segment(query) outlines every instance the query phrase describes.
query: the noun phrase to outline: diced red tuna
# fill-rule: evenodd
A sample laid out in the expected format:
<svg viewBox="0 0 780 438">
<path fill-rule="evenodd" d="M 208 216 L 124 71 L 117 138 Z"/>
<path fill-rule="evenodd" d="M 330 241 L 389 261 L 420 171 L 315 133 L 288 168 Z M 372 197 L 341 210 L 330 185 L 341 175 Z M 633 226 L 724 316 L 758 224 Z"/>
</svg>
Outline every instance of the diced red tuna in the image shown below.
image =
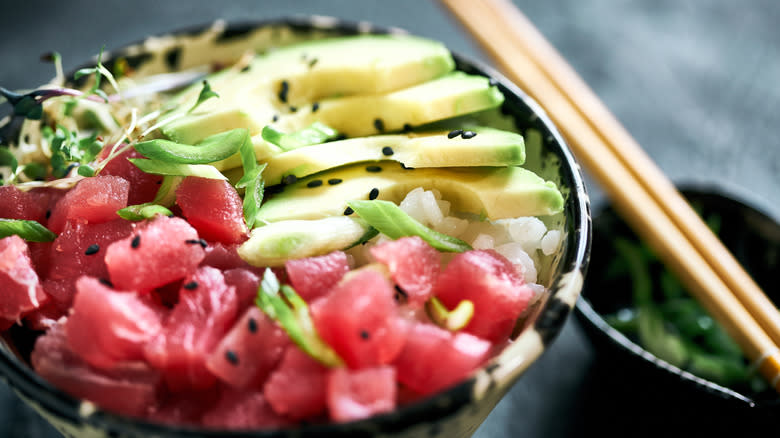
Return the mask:
<svg viewBox="0 0 780 438">
<path fill-rule="evenodd" d="M 32 330 L 41 331 L 46 331 L 56 324 L 60 318 L 67 315 L 67 310 L 60 308 L 53 299 L 50 299 L 39 308 L 29 313 L 24 316 L 24 325 Z"/>
<path fill-rule="evenodd" d="M 2 300 L 0 300 L 0 318 L 10 321 L 18 321 L 23 315 L 40 307 L 48 298 L 43 291 L 39 278 L 33 267 L 28 247 L 25 241 L 18 236 L 12 235 L 0 240 L 0 291 L 2 291 Z"/>
<path fill-rule="evenodd" d="M 455 384 L 465 378 L 482 364 L 488 357 L 492 343 L 463 332 L 453 333 L 433 325 L 425 323 L 416 323 L 410 329 L 406 344 L 394 363 L 396 367 L 398 381 L 406 385 L 420 394 L 432 394 Z"/>
<path fill-rule="evenodd" d="M 388 267 L 393 280 L 406 295 L 406 301 L 412 308 L 421 308 L 430 297 L 440 270 L 440 253 L 419 237 L 414 235 L 413 237 L 403 237 L 397 240 L 384 242 L 375 246 L 370 249 L 372 256 L 379 262 Z"/>
<path fill-rule="evenodd" d="M 38 338 L 31 356 L 32 367 L 45 379 L 60 389 L 76 397 L 91 400 L 102 408 L 117 413 L 132 416 L 143 416 L 148 408 L 156 403 L 157 390 L 160 379 L 159 373 L 143 362 L 123 362 L 108 370 L 99 370 L 90 366 L 69 349 L 64 327 L 55 324 L 45 335 Z"/>
<path fill-rule="evenodd" d="M 346 254 L 341 251 L 336 251 L 329 254 L 321 256 L 290 260 L 285 263 L 285 268 L 290 282 L 295 290 L 305 301 L 309 302 L 326 294 L 331 288 L 337 284 L 350 269 Z"/>
<path fill-rule="evenodd" d="M 276 413 L 297 420 L 313 417 L 325 412 L 328 369 L 302 351 L 295 345 L 291 345 L 286 350 L 280 364 L 268 379 L 264 387 L 264 395 L 266 399 Z"/>
<path fill-rule="evenodd" d="M 203 248 L 197 244 L 188 243 L 199 239 L 197 232 L 183 218 L 160 216 L 138 228 L 131 236 L 113 243 L 107 249 L 105 260 L 111 281 L 117 288 L 126 290 L 147 291 L 185 277 L 194 272 L 204 256 Z"/>
<path fill-rule="evenodd" d="M 229 285 L 235 287 L 238 298 L 238 307 L 241 311 L 249 306 L 254 307 L 254 303 L 257 297 L 260 283 L 260 278 L 253 272 L 249 270 L 240 268 L 224 271 L 225 282 Z"/>
<path fill-rule="evenodd" d="M 275 413 L 260 390 L 238 390 L 226 388 L 221 391 L 219 399 L 214 407 L 205 413 L 202 418 L 202 424 L 208 428 L 231 429 L 271 429 L 291 425 L 291 421 Z"/>
<path fill-rule="evenodd" d="M 16 186 L 10 185 L 5 186 L 0 186 L 0 218 L 10 219 L 29 220 L 37 221 L 42 224 L 46 222 L 46 206 L 40 202 L 37 197 L 29 192 L 21 191 Z"/>
<path fill-rule="evenodd" d="M 143 171 L 128 160 L 131 158 L 142 158 L 144 157 L 133 148 L 129 148 L 128 150 L 116 156 L 104 166 L 99 175 L 104 176 L 108 175 L 121 177 L 129 182 L 130 190 L 129 188 L 128 205 L 133 205 L 151 202 L 155 197 L 162 181 L 163 177 L 159 175 L 150 174 Z M 106 145 L 100 155 L 101 158 L 106 158 L 114 145 Z M 122 147 L 125 145 L 121 145 L 117 147 Z"/>
<path fill-rule="evenodd" d="M 164 387 L 161 389 L 158 402 L 155 406 L 150 406 L 147 417 L 150 421 L 176 426 L 200 426 L 202 417 L 206 412 L 214 407 L 220 395 L 220 391 L 218 386 L 214 386 L 204 390 L 185 390 L 177 392 L 166 391 Z"/>
<path fill-rule="evenodd" d="M 328 295 L 316 301 L 310 306 L 313 322 L 320 335 L 352 369 L 386 364 L 394 360 L 403 346 L 406 336 L 406 326 L 400 315 L 394 299 L 394 290 L 390 283 L 379 270 L 370 268 L 350 272 L 348 277 L 334 287 Z"/>
<path fill-rule="evenodd" d="M 107 222 L 118 218 L 116 211 L 128 206 L 129 183 L 121 177 L 111 176 L 99 176 L 83 179 L 64 196 L 55 206 L 48 222 L 48 229 L 58 234 L 63 231 L 67 222 L 80 220 L 89 223 L 98 223 Z"/>
<path fill-rule="evenodd" d="M 200 264 L 214 267 L 223 270 L 238 268 L 251 268 L 251 266 L 242 259 L 237 252 L 238 244 L 225 244 L 218 242 L 212 242 L 214 243 L 209 243 L 205 249 L 205 257 Z"/>
<path fill-rule="evenodd" d="M 161 330 L 161 313 L 152 308 L 149 301 L 143 301 L 135 292 L 117 291 L 108 287 L 95 278 L 83 276 L 76 281 L 77 291 L 71 313 L 66 322 L 65 327 L 70 349 L 91 365 L 103 369 L 110 369 L 118 362 L 132 360 L 143 360 L 143 346 Z"/>
<path fill-rule="evenodd" d="M 169 387 L 174 390 L 186 388 L 203 389 L 211 387 L 217 379 L 206 367 L 206 361 L 210 353 L 235 322 L 237 315 L 237 298 L 234 287 L 225 285 L 223 276 L 219 270 L 209 267 L 202 267 L 185 280 L 179 294 L 179 301 L 169 315 L 162 329 L 145 347 L 145 357 L 153 367 L 162 371 Z"/>
<path fill-rule="evenodd" d="M 352 370 L 345 368 L 337 368 L 330 370 L 327 383 L 327 401 L 330 418 L 335 421 L 352 421 L 367 418 L 376 414 L 390 412 L 395 408 L 397 388 L 395 367 L 389 366 L 381 366 L 381 367 Z"/>
<path fill-rule="evenodd" d="M 240 243 L 247 239 L 248 232 L 243 215 L 243 201 L 235 189 L 227 181 L 195 177 L 190 176 L 184 179 L 176 190 L 176 202 L 185 217 L 204 239 L 228 244 L 235 243 Z"/>
<path fill-rule="evenodd" d="M 290 343 L 288 335 L 274 322 L 267 317 L 259 308 L 252 306 L 245 312 L 210 355 L 206 364 L 207 368 L 222 381 L 236 388 L 259 388 L 280 361 L 285 350 Z"/>
<path fill-rule="evenodd" d="M 472 250 L 456 255 L 440 275 L 434 290 L 435 294 L 447 308 L 453 309 L 463 300 L 470 300 L 474 305 L 474 315 L 464 330 L 477 336 L 495 342 L 505 340 L 511 333 L 518 317 L 527 306 L 533 293 L 518 275 L 513 265 L 504 257 L 492 250 Z"/>
</svg>

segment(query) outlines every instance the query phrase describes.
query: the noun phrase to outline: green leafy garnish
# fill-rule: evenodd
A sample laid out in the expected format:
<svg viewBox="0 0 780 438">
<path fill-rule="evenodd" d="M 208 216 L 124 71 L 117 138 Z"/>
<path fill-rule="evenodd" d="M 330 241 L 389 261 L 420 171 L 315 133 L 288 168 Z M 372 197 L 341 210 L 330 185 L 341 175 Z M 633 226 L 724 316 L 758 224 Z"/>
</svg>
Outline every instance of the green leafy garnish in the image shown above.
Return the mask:
<svg viewBox="0 0 780 438">
<path fill-rule="evenodd" d="M 264 181 L 262 178 L 262 173 L 266 166 L 266 163 L 256 167 L 247 174 L 246 173 L 236 185 L 236 188 L 245 188 L 243 203 L 243 211 L 245 220 L 248 228 L 252 229 L 257 221 L 258 214 L 264 195 Z"/>
<path fill-rule="evenodd" d="M 256 304 L 264 313 L 277 322 L 286 332 L 294 343 L 310 356 L 325 366 L 332 367 L 342 366 L 344 362 L 332 348 L 324 342 L 317 332 L 309 313 L 307 304 L 289 285 L 281 285 L 273 272 L 270 268 L 266 268 L 258 292 Z"/>
<path fill-rule="evenodd" d="M 438 298 L 432 297 L 426 303 L 426 310 L 431 320 L 441 327 L 451 331 L 456 331 L 465 327 L 471 320 L 474 314 L 474 306 L 472 301 L 468 300 L 462 300 L 452 311 L 448 310 Z"/>
<path fill-rule="evenodd" d="M 58 236 L 36 221 L 28 220 L 0 219 L 0 238 L 4 238 L 13 235 L 17 235 L 26 241 L 39 242 L 51 242 Z"/>
<path fill-rule="evenodd" d="M 146 203 L 142 204 L 132 205 L 116 211 L 121 218 L 132 221 L 139 221 L 148 219 L 152 219 L 158 215 L 173 216 L 173 213 L 166 207 L 152 203 Z"/>
<path fill-rule="evenodd" d="M 103 144 L 98 138 L 97 133 L 85 138 L 79 138 L 78 133 L 70 130 L 61 125 L 57 125 L 55 130 L 46 125 L 42 130 L 42 135 L 49 145 L 51 156 L 50 162 L 53 174 L 57 178 L 64 177 L 71 168 L 73 164 L 80 165 L 87 165 L 94 160 L 97 155 L 103 148 Z M 91 174 L 84 175 L 81 171 L 82 176 L 91 176 Z"/>
<path fill-rule="evenodd" d="M 47 173 L 46 167 L 41 163 L 36 162 L 32 162 L 26 164 L 22 166 L 22 172 L 28 179 L 33 180 L 42 180 L 46 177 Z"/>
<path fill-rule="evenodd" d="M 145 157 L 163 162 L 186 164 L 206 164 L 222 160 L 235 154 L 250 136 L 248 129 L 240 128 L 216 134 L 208 137 L 196 145 L 186 145 L 163 139 L 158 139 L 141 142 L 134 145 L 135 149 Z"/>
<path fill-rule="evenodd" d="M 193 176 L 211 179 L 216 179 L 224 180 L 228 179 L 213 166 L 204 164 L 181 164 L 165 162 L 154 160 L 133 158 L 128 160 L 144 172 L 154 174 L 176 176 Z"/>
<path fill-rule="evenodd" d="M 448 252 L 464 252 L 472 249 L 468 243 L 456 238 L 433 230 L 425 226 L 414 219 L 392 202 L 379 200 L 365 201 L 347 201 L 348 206 L 354 210 L 367 223 L 392 239 L 396 239 L 407 236 L 418 236 L 439 251 Z"/>
<path fill-rule="evenodd" d="M 322 143 L 335 138 L 340 134 L 332 128 L 320 122 L 314 122 L 309 126 L 293 133 L 285 133 L 278 130 L 270 125 L 264 127 L 261 134 L 263 139 L 278 146 L 284 150 L 289 150 Z"/>
<path fill-rule="evenodd" d="M 97 58 L 96 67 L 83 68 L 74 73 L 73 77 L 77 80 L 83 76 L 94 75 L 94 81 L 92 87 L 83 95 L 88 96 L 93 94 L 99 96 L 104 102 L 108 103 L 109 99 L 105 92 L 100 88 L 101 84 L 101 78 L 104 77 L 118 90 L 118 86 L 115 81 L 112 74 L 102 65 L 102 56 L 106 46 L 102 46 Z"/>
<path fill-rule="evenodd" d="M 202 84 L 203 86 L 200 92 L 196 102 L 193 107 L 189 109 L 188 113 L 192 112 L 201 104 L 210 98 L 219 97 L 219 94 L 215 92 L 211 89 L 210 85 L 207 80 L 203 80 Z"/>
<path fill-rule="evenodd" d="M 16 173 L 18 166 L 18 162 L 16 158 L 12 152 L 8 148 L 4 146 L 0 146 L 0 166 L 9 167 L 11 168 L 12 173 Z"/>
</svg>

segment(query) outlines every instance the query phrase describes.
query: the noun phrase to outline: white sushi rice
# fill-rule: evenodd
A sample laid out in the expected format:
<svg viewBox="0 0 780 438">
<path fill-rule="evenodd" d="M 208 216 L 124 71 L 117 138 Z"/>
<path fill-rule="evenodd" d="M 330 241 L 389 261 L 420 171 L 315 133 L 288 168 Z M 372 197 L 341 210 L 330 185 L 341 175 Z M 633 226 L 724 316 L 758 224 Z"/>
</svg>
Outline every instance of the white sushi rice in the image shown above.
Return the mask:
<svg viewBox="0 0 780 438">
<path fill-rule="evenodd" d="M 492 221 L 486 220 L 470 220 L 450 214 L 451 203 L 441 198 L 441 194 L 435 190 L 424 190 L 418 187 L 409 192 L 399 205 L 404 212 L 424 225 L 442 233 L 464 240 L 475 249 L 493 249 L 508 259 L 535 294 L 533 303 L 545 289 L 537 280 L 539 257 L 550 255 L 558 251 L 561 243 L 561 232 L 557 230 L 549 230 L 541 220 L 535 217 L 524 217 Z M 369 247 L 389 239 L 385 235 L 380 235 L 368 244 L 351 249 L 348 253 L 355 263 L 369 263 L 371 259 Z M 446 263 L 452 256 L 445 254 L 442 261 Z"/>
</svg>

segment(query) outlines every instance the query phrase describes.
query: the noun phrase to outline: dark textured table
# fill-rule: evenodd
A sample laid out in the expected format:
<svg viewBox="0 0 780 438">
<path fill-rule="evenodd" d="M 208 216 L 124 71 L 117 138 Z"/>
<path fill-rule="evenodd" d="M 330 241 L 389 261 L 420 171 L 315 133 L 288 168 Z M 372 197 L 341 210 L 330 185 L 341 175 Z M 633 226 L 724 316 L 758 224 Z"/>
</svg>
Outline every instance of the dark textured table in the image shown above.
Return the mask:
<svg viewBox="0 0 780 438">
<path fill-rule="evenodd" d="M 563 54 L 674 181 L 715 185 L 759 206 L 776 218 L 780 217 L 780 32 L 780 2 L 773 0 L 732 1 L 660 0 L 617 2 L 610 0 L 515 1 Z M 0 84 L 10 89 L 32 87 L 52 77 L 51 66 L 39 62 L 39 54 L 53 50 L 62 53 L 66 70 L 94 55 L 102 45 L 117 47 L 146 35 L 218 19 L 239 20 L 287 15 L 321 14 L 405 28 L 414 33 L 444 41 L 452 50 L 488 61 L 453 19 L 434 2 L 414 0 L 372 1 L 218 1 L 202 0 L 176 1 L 148 0 L 91 2 L 86 0 L 38 1 L 0 0 L 3 17 L 0 32 Z M 624 401 L 625 392 L 610 382 L 609 358 L 597 356 L 576 321 L 571 320 L 548 352 L 518 382 L 477 432 L 478 437 L 539 437 L 612 435 L 618 414 L 622 425 L 636 425 L 629 435 L 663 424 L 663 407 L 643 403 L 641 394 Z M 57 437 L 57 433 L 6 388 L 0 385 L 0 437 Z M 669 435 L 696 430 L 695 422 L 707 421 L 707 413 L 693 411 L 688 425 L 668 428 Z M 589 186 L 595 206 L 604 200 L 594 182 Z"/>
</svg>

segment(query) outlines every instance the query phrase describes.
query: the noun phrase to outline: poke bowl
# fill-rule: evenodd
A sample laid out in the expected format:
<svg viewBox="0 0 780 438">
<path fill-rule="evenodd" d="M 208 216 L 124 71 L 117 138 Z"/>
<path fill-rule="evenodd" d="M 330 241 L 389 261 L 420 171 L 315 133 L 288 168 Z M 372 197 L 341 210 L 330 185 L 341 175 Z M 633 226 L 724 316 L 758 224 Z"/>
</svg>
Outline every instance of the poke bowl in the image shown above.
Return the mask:
<svg viewBox="0 0 780 438">
<path fill-rule="evenodd" d="M 3 221 L 4 255 L 31 280 L 7 286 L 24 292 L 5 319 L 0 354 L 0 373 L 11 388 L 65 436 L 470 436 L 511 386 L 556 337 L 581 292 L 590 251 L 590 207 L 578 164 L 543 110 L 522 91 L 488 67 L 449 52 L 441 45 L 392 30 L 322 16 L 206 26 L 156 36 L 101 55 L 78 71 L 28 95 L 1 90 L 15 111 L 2 122 L 4 179 Z M 421 70 L 401 64 L 380 78 L 366 78 L 358 61 L 383 45 L 392 56 L 428 51 Z M 247 361 L 249 335 L 266 330 L 277 340 L 262 340 L 265 357 L 276 355 L 258 384 L 258 364 Z M 489 286 L 514 314 L 490 314 L 470 292 Z M 285 71 L 261 90 L 247 76 Z M 358 73 L 328 72 L 328 55 L 336 58 Z M 127 101 L 144 103 L 108 114 L 100 108 Z M 323 84 L 331 89 L 323 96 L 306 95 Z M 253 285 L 243 299 L 238 297 L 243 281 Z M 306 74 L 320 70 L 316 83 Z M 308 413 L 295 410 L 315 404 Z"/>
<path fill-rule="evenodd" d="M 606 206 L 594 212 L 594 247 L 590 277 L 577 304 L 576 315 L 599 354 L 609 358 L 610 378 L 616 388 L 630 388 L 632 398 L 637 392 L 644 394 L 644 401 L 625 409 L 625 415 L 618 414 L 628 425 L 637 419 L 632 417 L 640 412 L 664 417 L 666 423 L 658 423 L 660 429 L 667 424 L 687 424 L 691 431 L 722 431 L 732 427 L 741 431 L 777 427 L 776 412 L 780 399 L 755 371 L 723 329 L 699 306 L 619 218 L 611 207 Z M 778 304 L 777 255 L 780 250 L 780 223 L 756 206 L 760 204 L 734 189 L 698 184 L 681 184 L 680 191 L 774 303 Z M 653 313 L 643 324 L 656 320 L 655 330 L 639 329 L 637 316 L 642 311 Z M 645 302 L 636 291 L 643 288 L 651 291 L 652 300 Z M 633 259 L 629 271 L 618 259 Z M 648 280 L 640 287 L 635 270 Z M 622 399 L 624 390 L 616 390 L 614 396 Z"/>
</svg>

